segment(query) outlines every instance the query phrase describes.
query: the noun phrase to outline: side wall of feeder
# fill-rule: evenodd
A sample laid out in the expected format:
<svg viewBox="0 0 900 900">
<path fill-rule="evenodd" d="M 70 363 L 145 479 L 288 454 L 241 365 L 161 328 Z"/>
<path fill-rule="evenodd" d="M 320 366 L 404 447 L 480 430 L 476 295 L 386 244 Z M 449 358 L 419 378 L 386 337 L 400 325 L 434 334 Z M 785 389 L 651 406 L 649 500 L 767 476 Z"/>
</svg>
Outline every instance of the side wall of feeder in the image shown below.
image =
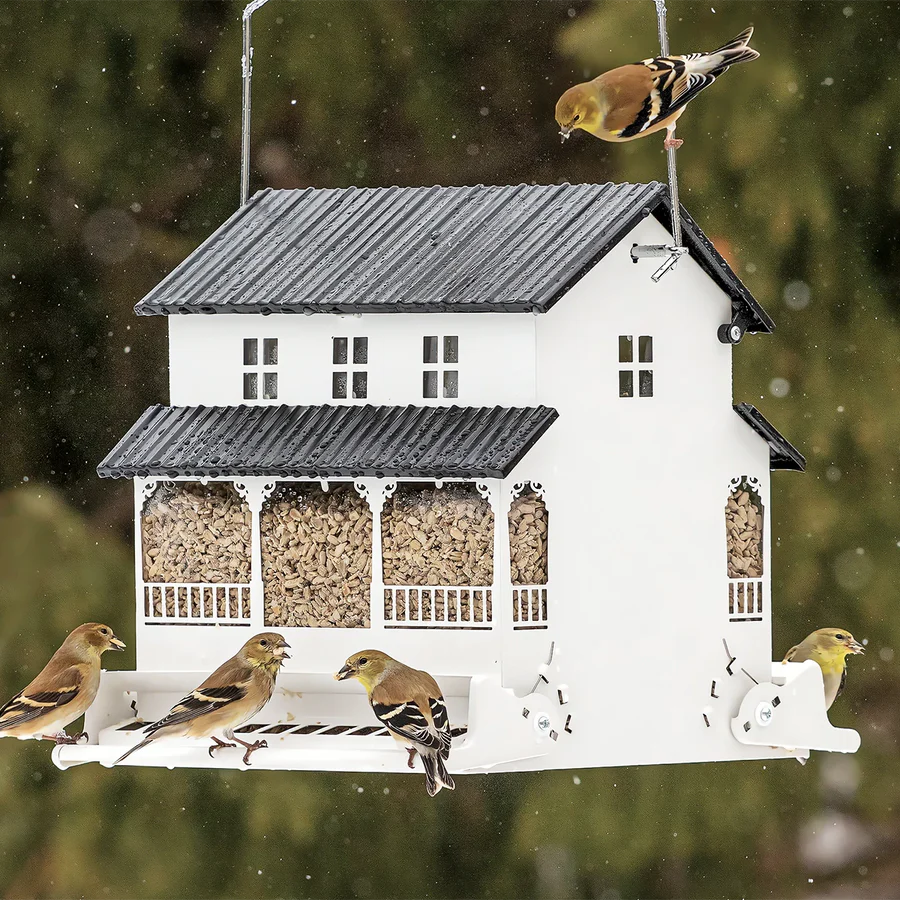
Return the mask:
<svg viewBox="0 0 900 900">
<path fill-rule="evenodd" d="M 661 243 L 667 235 L 655 221 L 645 221 L 547 314 L 537 319 L 537 402 L 557 407 L 561 417 L 511 474 L 509 481 L 525 481 L 540 472 L 546 485 L 552 525 L 549 546 L 554 622 L 563 670 L 571 692 L 572 734 L 538 766 L 618 765 L 765 756 L 734 741 L 729 722 L 752 681 L 739 671 L 742 667 L 759 680 L 767 679 L 771 664 L 770 602 L 765 602 L 762 622 L 729 622 L 724 509 L 730 480 L 743 474 L 757 477 L 770 524 L 768 447 L 731 410 L 731 347 L 716 340 L 716 329 L 730 314 L 730 301 L 689 258 L 657 285 L 650 281 L 647 266 L 633 265 L 627 252 L 631 242 Z M 619 335 L 652 336 L 653 397 L 619 397 Z M 546 649 L 538 641 L 504 658 L 504 682 L 522 688 Z M 769 598 L 769 527 L 765 529 L 765 596 Z M 728 676 L 723 638 L 739 662 Z M 712 680 L 719 681 L 718 700 L 711 697 Z"/>
</svg>

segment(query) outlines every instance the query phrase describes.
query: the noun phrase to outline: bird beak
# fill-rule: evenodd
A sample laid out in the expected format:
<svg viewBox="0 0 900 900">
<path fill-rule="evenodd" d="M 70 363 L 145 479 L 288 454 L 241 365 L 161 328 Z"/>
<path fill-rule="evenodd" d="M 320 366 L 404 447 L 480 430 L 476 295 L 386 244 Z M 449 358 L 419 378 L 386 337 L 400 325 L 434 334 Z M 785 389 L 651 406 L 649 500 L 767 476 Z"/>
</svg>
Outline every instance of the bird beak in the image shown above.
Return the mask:
<svg viewBox="0 0 900 900">
<path fill-rule="evenodd" d="M 114 636 L 109 639 L 110 649 L 119 651 L 123 651 L 126 649 L 126 645 L 121 640 Z"/>
<path fill-rule="evenodd" d="M 274 657 L 284 660 L 292 658 L 285 650 L 291 647 L 286 641 L 282 640 L 276 645 L 274 652 Z"/>
<path fill-rule="evenodd" d="M 354 676 L 354 670 L 346 663 L 334 676 L 335 680 L 341 681 Z"/>
<path fill-rule="evenodd" d="M 852 640 L 847 646 L 852 654 L 864 654 L 865 651 L 863 645 L 856 641 L 857 640 Z"/>
<path fill-rule="evenodd" d="M 565 143 L 565 142 L 571 135 L 573 131 L 573 126 L 561 126 L 561 129 L 559 133 L 561 136 L 561 143 Z"/>
</svg>

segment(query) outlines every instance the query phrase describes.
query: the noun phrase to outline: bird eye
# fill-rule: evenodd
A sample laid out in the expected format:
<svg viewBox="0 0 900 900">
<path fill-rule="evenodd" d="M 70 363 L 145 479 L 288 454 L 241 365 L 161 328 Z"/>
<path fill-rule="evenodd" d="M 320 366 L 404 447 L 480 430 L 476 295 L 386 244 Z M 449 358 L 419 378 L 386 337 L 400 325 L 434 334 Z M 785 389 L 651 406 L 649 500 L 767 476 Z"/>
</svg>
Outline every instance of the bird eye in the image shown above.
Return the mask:
<svg viewBox="0 0 900 900">
<path fill-rule="evenodd" d="M 835 635 L 835 638 L 840 641 L 844 640 L 845 639 L 845 635 L 839 633 Z"/>
<path fill-rule="evenodd" d="M 260 646 L 264 648 L 268 647 L 268 642 L 265 638 L 260 641 Z"/>
<path fill-rule="evenodd" d="M 105 627 L 104 627 L 100 629 L 101 634 L 106 635 L 110 634 L 109 633 L 109 629 Z"/>
<path fill-rule="evenodd" d="M 575 115 L 573 121 L 577 121 L 576 122 L 581 118 L 580 114 L 576 114 L 578 115 Z"/>
<path fill-rule="evenodd" d="M 362 665 L 366 665 L 368 663 L 368 659 L 364 657 L 358 660 L 358 664 L 362 666 Z"/>
</svg>

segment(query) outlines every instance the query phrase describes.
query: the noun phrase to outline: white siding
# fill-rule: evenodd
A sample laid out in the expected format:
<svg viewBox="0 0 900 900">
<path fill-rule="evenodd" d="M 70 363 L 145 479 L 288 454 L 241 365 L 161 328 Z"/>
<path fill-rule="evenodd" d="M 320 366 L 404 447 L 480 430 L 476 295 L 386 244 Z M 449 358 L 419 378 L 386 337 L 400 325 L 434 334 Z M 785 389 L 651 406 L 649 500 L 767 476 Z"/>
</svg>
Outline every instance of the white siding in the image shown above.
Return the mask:
<svg viewBox="0 0 900 900">
<path fill-rule="evenodd" d="M 527 314 L 476 314 L 273 315 L 265 316 L 251 314 L 171 317 L 169 321 L 170 349 L 170 393 L 172 405 L 232 405 L 242 403 L 242 351 L 244 338 L 279 338 L 278 403 L 301 405 L 340 402 L 332 400 L 332 337 L 368 336 L 368 397 L 362 403 L 392 405 L 427 404 L 422 395 L 424 335 L 459 336 L 459 398 L 437 402 L 464 405 L 526 405 L 534 403 L 534 316 Z"/>
</svg>

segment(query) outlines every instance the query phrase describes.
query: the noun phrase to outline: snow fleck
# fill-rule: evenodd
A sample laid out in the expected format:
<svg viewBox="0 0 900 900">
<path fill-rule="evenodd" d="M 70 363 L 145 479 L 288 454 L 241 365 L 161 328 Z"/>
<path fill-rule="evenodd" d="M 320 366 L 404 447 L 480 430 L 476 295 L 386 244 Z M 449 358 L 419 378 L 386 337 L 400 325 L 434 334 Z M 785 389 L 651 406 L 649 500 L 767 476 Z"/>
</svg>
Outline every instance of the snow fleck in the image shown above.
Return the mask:
<svg viewBox="0 0 900 900">
<path fill-rule="evenodd" d="M 129 354 L 131 351 L 131 347 L 126 345 L 123 349 L 124 354 Z"/>
<path fill-rule="evenodd" d="M 832 465 L 827 468 L 825 474 L 827 479 L 831 482 L 835 482 L 839 481 L 842 476 L 842 471 L 836 466 Z"/>
<path fill-rule="evenodd" d="M 833 78 L 829 76 L 824 79 L 820 84 L 823 86 L 831 86 L 835 83 Z"/>
<path fill-rule="evenodd" d="M 845 406 L 841 405 L 836 408 L 837 413 L 843 413 L 845 410 Z"/>
<path fill-rule="evenodd" d="M 854 11 L 852 6 L 845 6 L 842 11 L 844 16 L 848 18 L 852 16 Z"/>
<path fill-rule="evenodd" d="M 782 294 L 785 305 L 790 309 L 799 311 L 805 308 L 809 305 L 811 293 L 809 285 L 805 282 L 801 280 L 794 280 L 789 282 L 784 286 Z"/>
<path fill-rule="evenodd" d="M 745 265 L 745 269 L 747 273 L 752 274 L 757 271 L 757 267 L 755 263 L 749 262 Z"/>
<path fill-rule="evenodd" d="M 790 382 L 786 379 L 781 377 L 777 377 L 772 379 L 769 385 L 769 390 L 772 395 L 779 398 L 785 397 L 789 394 L 791 387 Z"/>
<path fill-rule="evenodd" d="M 894 652 L 893 648 L 887 647 L 882 647 L 879 651 L 879 656 L 882 661 L 889 663 L 893 661 L 894 657 Z"/>
<path fill-rule="evenodd" d="M 573 776 L 573 784 L 578 785 L 582 784 L 581 783 L 581 779 L 577 776 Z"/>
</svg>

